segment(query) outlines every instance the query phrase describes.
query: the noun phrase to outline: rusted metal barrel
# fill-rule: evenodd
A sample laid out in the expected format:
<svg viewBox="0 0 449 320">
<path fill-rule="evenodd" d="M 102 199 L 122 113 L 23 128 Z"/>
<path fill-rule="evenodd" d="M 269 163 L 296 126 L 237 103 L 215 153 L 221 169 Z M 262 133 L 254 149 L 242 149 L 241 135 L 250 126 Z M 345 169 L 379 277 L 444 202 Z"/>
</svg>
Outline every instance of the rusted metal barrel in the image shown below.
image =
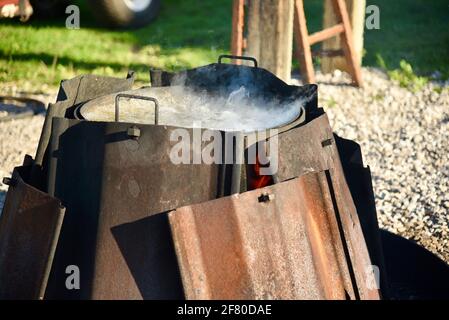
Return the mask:
<svg viewBox="0 0 449 320">
<path fill-rule="evenodd" d="M 253 290 L 238 296 L 244 288 L 221 295 L 219 279 L 208 279 L 212 292 L 199 297 L 216 298 L 258 298 L 271 296 L 277 298 L 331 298 L 372 299 L 379 298 L 379 291 L 366 286 L 373 278 L 362 269 L 367 265 L 381 261 L 380 251 L 369 251 L 358 218 L 360 213 L 355 206 L 346 182 L 335 139 L 326 116 L 317 105 L 317 85 L 290 86 L 262 68 L 225 64 L 220 62 L 176 74 L 152 71 L 153 91 L 180 84 L 173 79 L 183 79 L 183 85 L 193 90 L 225 98 L 243 85 L 248 87 L 249 97 L 263 98 L 281 104 L 303 99 L 305 109 L 288 122 L 278 126 L 275 135 L 266 135 L 263 140 L 278 139 L 278 169 L 269 182 L 277 199 L 272 203 L 270 194 L 246 193 L 251 188 L 251 170 L 257 164 L 248 162 L 249 149 L 258 141 L 248 139 L 253 132 L 228 132 L 219 128 L 212 130 L 222 137 L 242 135 L 244 144 L 233 144 L 232 152 L 245 160 L 240 164 L 213 163 L 175 164 L 170 157 L 173 146 L 170 135 L 178 127 L 161 123 L 164 105 L 151 97 L 145 97 L 145 111 L 152 110 L 151 122 L 125 122 L 120 97 L 129 98 L 134 78 L 131 74 L 125 79 L 90 76 L 80 77 L 62 82 L 57 102 L 49 107 L 35 160 L 28 162 L 27 176 L 21 178 L 36 194 L 29 205 L 11 188 L 7 199 L 19 198 L 18 205 L 6 205 L 0 221 L 4 234 L 8 234 L 7 217 L 14 216 L 26 204 L 39 211 L 38 203 L 41 198 L 50 203 L 47 228 L 40 228 L 40 222 L 32 229 L 32 239 L 44 239 L 36 244 L 41 254 L 19 258 L 13 255 L 6 244 L 0 244 L 3 262 L 9 257 L 24 269 L 33 266 L 39 270 L 39 279 L 13 278 L 34 293 L 33 298 L 60 299 L 143 299 L 196 298 L 191 282 L 200 274 L 186 276 L 190 261 L 194 264 L 199 261 L 198 253 L 185 240 L 201 242 L 203 233 L 214 237 L 212 230 L 217 227 L 216 237 L 223 235 L 220 224 L 231 226 L 227 236 L 245 233 L 270 241 L 267 233 L 256 234 L 249 220 L 242 226 L 237 221 L 248 219 L 248 202 L 231 200 L 240 196 L 260 202 L 261 215 L 276 214 L 272 218 L 255 223 L 259 231 L 286 227 L 288 221 L 281 222 L 275 217 L 290 214 L 292 229 L 304 230 L 303 237 L 312 239 L 312 248 L 305 250 L 306 242 L 294 246 L 297 235 L 272 242 L 274 246 L 283 246 L 287 255 L 304 251 L 324 263 L 301 265 L 298 259 L 279 261 L 298 274 L 294 279 L 286 277 L 285 269 L 276 269 L 275 283 L 286 289 L 274 292 L 266 282 L 246 283 Z M 85 110 L 112 97 L 111 119 L 89 119 Z M 233 248 L 220 247 L 224 256 L 236 260 L 235 250 L 242 250 L 243 263 L 250 263 L 250 243 L 236 237 Z M 286 283 L 305 276 L 313 269 L 317 280 L 311 282 L 310 292 L 300 295 Z M 219 197 L 226 205 L 235 203 L 235 210 L 226 210 L 216 216 L 203 210 Z M 331 222 L 320 219 L 319 206 L 313 210 L 315 219 L 307 217 L 313 199 L 323 200 L 328 214 L 332 216 Z M 278 198 L 289 200 L 297 191 L 307 200 L 299 213 L 304 218 L 296 220 L 290 209 L 302 205 L 301 201 L 281 204 Z M 240 269 L 248 275 L 241 279 L 259 279 L 251 276 L 265 259 L 274 258 L 273 254 L 257 245 L 259 257 L 254 270 Z M 67 288 L 67 269 L 75 265 L 81 273 L 79 288 Z M 209 255 L 210 250 L 205 247 L 203 261 L 209 263 L 206 275 L 213 273 L 219 262 Z M 329 283 L 330 271 L 341 276 L 336 287 Z M 213 226 L 198 229 L 203 215 Z M 322 192 L 309 197 L 306 191 L 309 187 Z M 61 227 L 61 215 L 56 202 L 66 209 Z M 196 135 L 193 127 L 183 127 L 189 136 Z M 30 217 L 16 220 L 15 230 Z M 200 215 L 187 213 L 198 208 Z M 0 263 L 0 273 L 8 266 Z M 200 149 L 206 146 L 206 141 L 200 141 Z M 297 178 L 309 173 L 311 178 Z M 199 129 L 200 137 L 207 128 Z M 0 292 L 7 287 L 0 283 Z M 210 245 L 220 240 L 213 238 Z"/>
</svg>

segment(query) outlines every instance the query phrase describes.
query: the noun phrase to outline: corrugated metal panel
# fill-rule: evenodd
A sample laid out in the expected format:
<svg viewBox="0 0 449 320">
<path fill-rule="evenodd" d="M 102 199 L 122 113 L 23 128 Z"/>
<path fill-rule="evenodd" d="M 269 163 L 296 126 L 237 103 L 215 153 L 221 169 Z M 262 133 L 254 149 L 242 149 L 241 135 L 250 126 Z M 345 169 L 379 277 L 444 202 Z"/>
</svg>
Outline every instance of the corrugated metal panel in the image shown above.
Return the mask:
<svg viewBox="0 0 449 320">
<path fill-rule="evenodd" d="M 357 298 L 357 288 L 366 284 L 355 282 L 350 266 L 351 262 L 345 251 L 347 247 L 340 231 L 340 218 L 334 204 L 332 191 L 329 186 L 327 172 L 321 172 L 307 175 L 269 187 L 178 209 L 168 214 L 181 272 L 186 299 L 334 299 Z"/>
<path fill-rule="evenodd" d="M 358 216 L 368 214 L 364 212 L 357 212 L 346 181 L 335 140 L 327 115 L 323 114 L 305 125 L 279 134 L 279 161 L 278 178 L 280 182 L 297 177 L 309 172 L 328 170 L 327 176 L 334 195 L 333 199 L 336 210 L 338 210 L 341 221 L 342 234 L 347 246 L 347 254 L 351 257 L 351 267 L 356 284 L 375 283 L 369 271 L 372 265 Z M 356 288 L 356 296 L 362 299 L 376 299 L 380 296 L 375 286 L 371 287 L 363 285 Z"/>
<path fill-rule="evenodd" d="M 0 299 L 35 299 L 42 298 L 45 290 L 52 261 L 64 215 L 64 211 L 59 200 L 49 196 L 24 182 L 19 172 L 23 167 L 14 170 L 2 215 L 0 221 Z"/>
</svg>

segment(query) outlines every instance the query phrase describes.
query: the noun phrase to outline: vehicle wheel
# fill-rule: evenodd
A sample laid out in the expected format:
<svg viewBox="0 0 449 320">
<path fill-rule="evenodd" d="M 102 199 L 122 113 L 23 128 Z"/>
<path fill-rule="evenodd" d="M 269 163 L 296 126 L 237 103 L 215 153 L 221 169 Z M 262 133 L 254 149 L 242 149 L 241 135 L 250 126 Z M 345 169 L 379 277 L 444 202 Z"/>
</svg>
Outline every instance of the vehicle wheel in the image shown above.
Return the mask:
<svg viewBox="0 0 449 320">
<path fill-rule="evenodd" d="M 36 15 L 36 16 L 44 18 L 54 18 L 62 15 L 65 13 L 65 9 L 68 4 L 66 0 L 31 0 L 30 2 Z"/>
<path fill-rule="evenodd" d="M 89 3 L 94 10 L 93 13 L 108 26 L 131 28 L 136 28 L 144 26 L 151 22 L 156 16 L 160 8 L 161 0 L 90 0 Z"/>
</svg>

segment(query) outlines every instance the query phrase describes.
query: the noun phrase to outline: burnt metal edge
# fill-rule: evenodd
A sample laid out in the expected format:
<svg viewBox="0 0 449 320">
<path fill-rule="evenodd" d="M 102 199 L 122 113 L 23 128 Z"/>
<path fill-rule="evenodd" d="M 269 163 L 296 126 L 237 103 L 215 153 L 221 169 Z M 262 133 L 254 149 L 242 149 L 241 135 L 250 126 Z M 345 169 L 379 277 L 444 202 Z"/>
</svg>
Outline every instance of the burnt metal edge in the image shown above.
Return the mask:
<svg viewBox="0 0 449 320">
<path fill-rule="evenodd" d="M 371 173 L 369 166 L 364 167 L 360 145 L 353 141 L 339 137 L 338 135 L 334 134 L 336 144 L 340 157 L 340 161 L 342 165 L 345 178 L 356 208 L 371 260 L 373 264 L 379 266 L 380 278 L 380 290 L 384 299 L 390 298 L 390 292 L 388 276 L 381 237 L 380 229 L 378 223 Z"/>
<path fill-rule="evenodd" d="M 26 156 L 24 160 L 24 166 L 14 168 L 13 174 L 9 181 L 9 189 L 5 201 L 2 214 L 0 216 L 0 236 L 1 240 L 0 247 L 1 251 L 0 255 L 2 260 L 0 265 L 13 263 L 7 256 L 9 240 L 23 244 L 21 234 L 10 234 L 11 224 L 22 212 L 22 205 L 31 206 L 26 210 L 42 210 L 42 203 L 35 207 L 37 204 L 30 202 L 29 196 L 25 197 L 28 193 L 32 193 L 36 197 L 43 199 L 45 205 L 53 203 L 53 210 L 50 214 L 57 215 L 49 221 L 43 221 L 46 227 L 50 227 L 53 230 L 45 230 L 48 234 L 43 235 L 43 229 L 35 227 L 34 232 L 41 233 L 41 236 L 48 237 L 41 252 L 30 252 L 26 256 L 26 261 L 20 261 L 19 263 L 28 267 L 33 264 L 37 269 L 32 271 L 32 277 L 23 277 L 24 273 L 30 275 L 30 270 L 23 270 L 15 280 L 13 288 L 3 288 L 4 284 L 0 283 L 1 290 L 1 295 L 3 299 L 43 299 L 47 285 L 59 237 L 65 214 L 65 209 L 59 199 L 54 198 L 29 184 L 25 181 L 29 178 L 31 169 L 33 164 L 30 156 Z M 28 287 L 26 293 L 22 292 L 15 292 L 15 286 L 21 282 L 20 288 Z M 14 254 L 21 250 L 26 250 L 26 246 L 21 246 L 14 251 Z M 27 280 L 31 283 L 22 283 Z M 28 212 L 29 215 L 34 212 Z"/>
</svg>

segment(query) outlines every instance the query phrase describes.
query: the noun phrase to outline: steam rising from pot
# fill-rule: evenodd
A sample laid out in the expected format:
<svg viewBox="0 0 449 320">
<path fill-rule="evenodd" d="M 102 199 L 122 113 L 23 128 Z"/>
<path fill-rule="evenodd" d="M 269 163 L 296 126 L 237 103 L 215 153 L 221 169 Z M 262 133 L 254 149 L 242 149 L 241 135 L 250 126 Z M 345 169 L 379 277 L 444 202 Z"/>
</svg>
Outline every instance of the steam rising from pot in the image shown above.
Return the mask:
<svg viewBox="0 0 449 320">
<path fill-rule="evenodd" d="M 301 115 L 306 101 L 300 99 L 286 103 L 282 103 L 276 99 L 267 99 L 259 96 L 251 97 L 250 84 L 237 86 L 226 95 L 208 92 L 205 90 L 199 91 L 184 85 L 182 79 L 179 79 L 169 87 L 148 87 L 127 91 L 123 93 L 156 98 L 159 103 L 159 124 L 181 127 L 201 127 L 211 129 L 227 131 L 239 131 L 248 132 L 277 127 L 290 123 Z M 154 120 L 154 106 L 151 102 L 137 99 L 121 98 L 120 103 L 120 121 L 125 122 L 153 124 Z M 85 119 L 93 121 L 114 121 L 115 111 L 115 94 L 90 101 L 81 108 L 81 114 Z"/>
</svg>

